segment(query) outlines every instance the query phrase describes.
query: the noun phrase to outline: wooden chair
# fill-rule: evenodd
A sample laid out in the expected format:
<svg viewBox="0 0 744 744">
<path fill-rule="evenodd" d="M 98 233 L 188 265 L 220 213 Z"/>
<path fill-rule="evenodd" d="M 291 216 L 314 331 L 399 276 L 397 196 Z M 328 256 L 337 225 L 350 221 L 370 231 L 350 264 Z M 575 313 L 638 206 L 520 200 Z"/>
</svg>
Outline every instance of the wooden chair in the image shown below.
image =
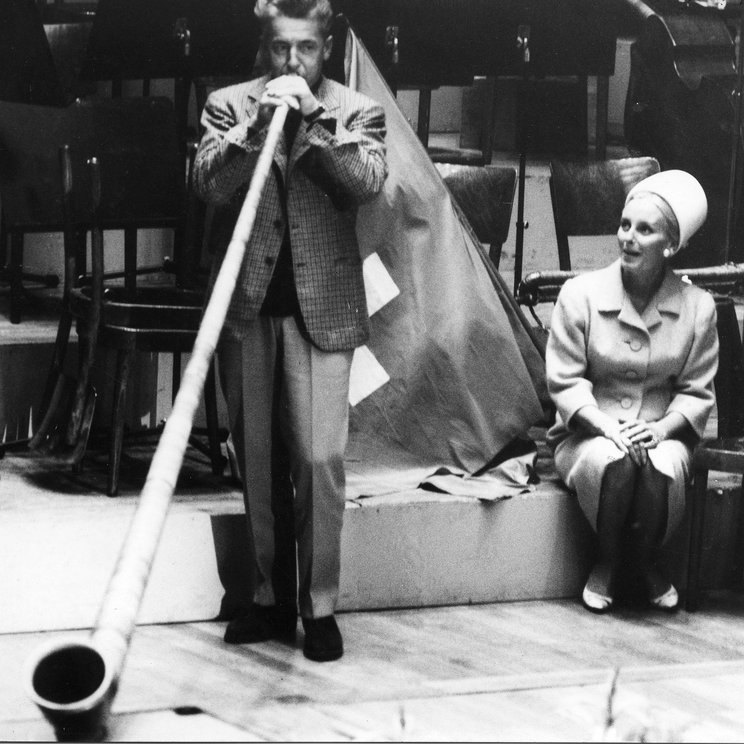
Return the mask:
<svg viewBox="0 0 744 744">
<path fill-rule="evenodd" d="M 516 185 L 517 172 L 515 168 L 499 166 L 474 166 L 437 163 L 436 166 L 454 197 L 456 203 L 472 227 L 479 241 L 489 245 L 489 256 L 495 267 L 499 267 L 502 246 L 508 236 Z"/>
<path fill-rule="evenodd" d="M 8 268 L 11 286 L 11 322 L 20 322 L 23 299 L 23 235 L 32 232 L 61 232 L 64 227 L 59 179 L 58 150 L 66 143 L 83 156 L 96 154 L 104 166 L 104 199 L 99 213 L 103 230 L 122 230 L 124 234 L 124 268 L 116 275 L 123 276 L 128 289 L 134 289 L 137 275 L 162 270 L 162 266 L 142 266 L 137 261 L 138 229 L 157 228 L 172 231 L 174 256 L 177 265 L 185 266 L 188 260 L 183 253 L 184 175 L 185 169 L 173 104 L 167 98 L 83 99 L 64 108 L 0 102 L 0 193 L 2 197 L 3 225 L 11 239 L 11 260 Z M 79 256 L 79 270 L 84 273 L 85 255 L 82 250 Z"/>
<path fill-rule="evenodd" d="M 744 474 L 744 399 L 741 394 L 744 389 L 744 359 L 741 336 L 732 298 L 718 303 L 720 350 L 719 368 L 727 369 L 728 373 L 722 381 L 720 370 L 716 382 L 719 423 L 717 438 L 707 438 L 698 443 L 693 453 L 693 484 L 690 509 L 690 535 L 685 606 L 688 611 L 696 611 L 699 607 L 701 598 L 700 577 L 704 543 L 705 512 L 708 499 L 708 471 Z M 742 558 L 738 554 L 733 571 L 740 580 L 742 569 Z M 744 537 L 740 526 L 737 542 L 741 544 Z"/>
<path fill-rule="evenodd" d="M 661 170 L 658 161 L 650 156 L 609 160 L 598 162 L 578 162 L 554 160 L 550 161 L 550 176 L 549 183 L 558 250 L 559 268 L 563 270 L 572 270 L 569 246 L 569 236 L 590 236 L 616 233 L 620 217 L 627 194 L 637 182 Z"/>
<path fill-rule="evenodd" d="M 78 376 L 68 415 L 61 416 L 65 430 L 62 434 L 55 426 L 60 419 L 61 395 L 53 394 L 44 419 L 30 445 L 42 457 L 58 460 L 68 451 L 67 462 L 78 465 L 86 448 L 80 446 L 80 437 L 88 435 L 81 423 L 90 407 L 90 373 L 97 349 L 116 350 L 116 370 L 112 386 L 112 405 L 107 494 L 114 497 L 118 492 L 124 432 L 125 401 L 128 378 L 136 352 L 163 352 L 174 354 L 173 396 L 180 380 L 180 355 L 191 351 L 201 321 L 204 290 L 155 285 L 130 288 L 125 285 L 105 283 L 102 218 L 103 206 L 111 197 L 105 190 L 114 180 L 100 177 L 102 168 L 96 158 L 90 159 L 63 147 L 61 174 L 65 199 L 65 300 L 50 378 L 58 389 L 72 321 L 76 321 L 79 338 Z M 213 473 L 221 474 L 225 463 L 220 443 L 227 436 L 218 429 L 215 374 L 212 366 L 205 387 L 208 443 L 206 447 L 192 435 L 190 443 L 209 456 Z M 76 268 L 76 258 L 87 231 L 91 234 L 91 275 L 82 278 Z M 94 209 L 86 209 L 84 195 L 90 189 L 93 194 Z M 86 159 L 90 162 L 91 175 L 86 179 L 83 166 Z M 81 181 L 91 184 L 87 189 L 81 189 Z M 126 198 L 126 194 L 118 192 L 118 198 Z"/>
</svg>

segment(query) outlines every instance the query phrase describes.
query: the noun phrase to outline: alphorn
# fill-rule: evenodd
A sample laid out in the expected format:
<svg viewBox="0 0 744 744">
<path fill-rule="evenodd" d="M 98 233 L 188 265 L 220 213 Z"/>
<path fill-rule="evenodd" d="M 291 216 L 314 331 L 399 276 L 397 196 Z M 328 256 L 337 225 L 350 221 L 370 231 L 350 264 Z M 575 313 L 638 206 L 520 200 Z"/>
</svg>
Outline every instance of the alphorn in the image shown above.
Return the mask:
<svg viewBox="0 0 744 744">
<path fill-rule="evenodd" d="M 227 250 L 208 303 L 177 395 L 154 454 L 143 489 L 89 638 L 60 640 L 41 646 L 28 662 L 25 678 L 26 691 L 52 726 L 59 741 L 101 741 L 106 737 L 111 706 L 116 693 L 138 614 L 183 459 L 208 370 L 222 330 L 275 151 L 288 111 L 287 104 L 282 104 L 275 110 Z"/>
</svg>

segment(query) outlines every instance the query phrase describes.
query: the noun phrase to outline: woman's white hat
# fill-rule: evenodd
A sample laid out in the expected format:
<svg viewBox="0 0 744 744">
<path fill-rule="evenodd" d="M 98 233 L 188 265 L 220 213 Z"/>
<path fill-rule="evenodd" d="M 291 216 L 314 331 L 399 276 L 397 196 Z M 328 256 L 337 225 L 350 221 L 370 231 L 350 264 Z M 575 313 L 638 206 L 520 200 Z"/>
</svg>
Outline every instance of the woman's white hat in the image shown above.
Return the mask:
<svg viewBox="0 0 744 744">
<path fill-rule="evenodd" d="M 652 175 L 642 180 L 631 189 L 626 199 L 626 204 L 633 198 L 644 192 L 655 194 L 667 202 L 678 222 L 680 237 L 679 248 L 683 247 L 695 233 L 704 224 L 707 214 L 707 200 L 704 190 L 696 178 L 687 172 L 680 170 L 666 170 Z"/>
</svg>

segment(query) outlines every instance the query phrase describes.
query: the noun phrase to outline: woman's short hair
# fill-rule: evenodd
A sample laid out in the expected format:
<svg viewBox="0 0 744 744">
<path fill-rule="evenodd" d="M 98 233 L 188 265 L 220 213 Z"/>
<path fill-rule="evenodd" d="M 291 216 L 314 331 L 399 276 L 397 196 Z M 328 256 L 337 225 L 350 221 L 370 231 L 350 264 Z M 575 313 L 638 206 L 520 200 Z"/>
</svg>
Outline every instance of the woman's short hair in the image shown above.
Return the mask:
<svg viewBox="0 0 744 744">
<path fill-rule="evenodd" d="M 334 14 L 330 0 L 257 0 L 254 9 L 255 14 L 263 24 L 277 16 L 282 16 L 292 18 L 313 20 L 317 21 L 322 34 L 326 38 L 330 35 L 334 18 Z"/>
</svg>

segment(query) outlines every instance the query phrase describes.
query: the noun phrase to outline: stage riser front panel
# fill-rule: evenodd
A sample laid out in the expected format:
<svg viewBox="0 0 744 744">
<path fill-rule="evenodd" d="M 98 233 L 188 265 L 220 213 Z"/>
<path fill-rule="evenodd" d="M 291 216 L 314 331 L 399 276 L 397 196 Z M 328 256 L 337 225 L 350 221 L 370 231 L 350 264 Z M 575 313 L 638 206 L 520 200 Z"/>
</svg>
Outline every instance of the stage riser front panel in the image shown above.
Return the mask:
<svg viewBox="0 0 744 744">
<path fill-rule="evenodd" d="M 464 499 L 413 500 L 396 504 L 359 505 L 350 503 L 346 511 L 342 540 L 342 578 L 339 610 L 359 610 L 569 597 L 578 596 L 592 561 L 593 544 L 589 529 L 572 496 L 563 491 L 524 495 L 490 505 Z M 125 504 L 112 500 L 85 513 L 67 514 L 57 507 L 46 518 L 40 514 L 30 521 L 19 514 L 0 522 L 0 594 L 3 598 L 0 626 L 1 633 L 92 627 L 134 509 L 134 499 Z M 240 602 L 248 591 L 243 514 L 212 514 L 180 504 L 169 514 L 138 619 L 140 624 L 209 620 L 217 618 L 228 588 L 227 602 Z M 726 580 L 726 558 L 730 556 L 734 515 L 740 501 L 735 487 L 712 492 L 719 524 L 707 532 L 703 582 L 708 586 L 723 586 Z M 675 582 L 683 577 L 686 534 L 683 529 L 667 550 L 668 562 L 676 564 Z"/>
</svg>

